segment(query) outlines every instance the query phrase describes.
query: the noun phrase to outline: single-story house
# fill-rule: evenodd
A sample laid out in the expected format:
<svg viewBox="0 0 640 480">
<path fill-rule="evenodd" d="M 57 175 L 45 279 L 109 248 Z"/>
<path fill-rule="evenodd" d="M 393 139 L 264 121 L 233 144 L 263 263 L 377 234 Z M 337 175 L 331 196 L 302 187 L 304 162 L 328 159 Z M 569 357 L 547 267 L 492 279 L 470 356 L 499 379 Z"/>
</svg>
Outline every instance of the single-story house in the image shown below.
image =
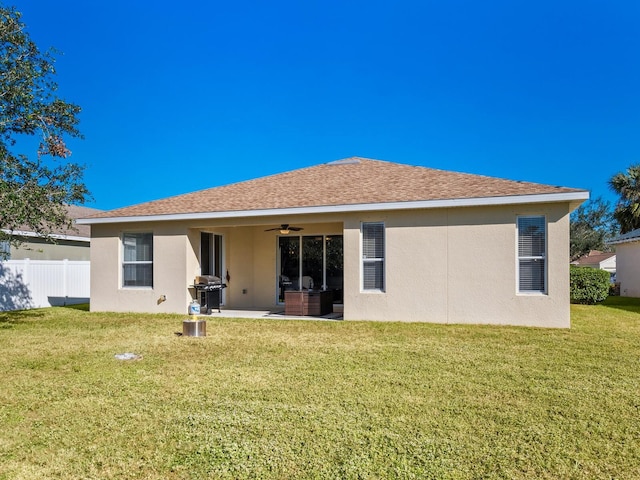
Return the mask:
<svg viewBox="0 0 640 480">
<path fill-rule="evenodd" d="M 28 227 L 24 226 L 12 231 L 3 228 L 3 232 L 19 237 L 22 243 L 17 247 L 6 242 L 0 246 L 8 255 L 7 259 L 16 260 L 23 260 L 27 258 L 34 260 L 61 260 L 84 261 L 90 260 L 90 228 L 87 224 L 77 225 L 74 220 L 74 228 L 61 227 L 51 232 L 50 236 L 53 242 L 32 231 Z M 67 209 L 68 217 L 75 220 L 81 217 L 87 217 L 101 212 L 101 210 L 82 206 L 68 205 Z"/>
<path fill-rule="evenodd" d="M 287 292 L 327 292 L 334 309 L 342 311 L 344 320 L 411 321 L 569 327 L 569 213 L 590 196 L 586 190 L 513 181 L 354 157 L 100 213 L 78 222 L 91 225 L 91 310 L 184 313 L 197 294 L 193 287 L 199 275 L 212 275 L 220 278 L 228 285 L 222 292 L 223 309 L 286 309 Z"/>
<path fill-rule="evenodd" d="M 597 250 L 592 250 L 587 254 L 582 256 L 571 262 L 572 265 L 599 269 L 607 271 L 613 279 L 616 275 L 616 268 L 617 258 L 615 252 L 604 252 Z"/>
<path fill-rule="evenodd" d="M 609 245 L 615 245 L 617 261 L 616 280 L 620 287 L 620 295 L 628 297 L 640 297 L 640 229 L 637 229 L 621 235 L 609 242 Z"/>
</svg>

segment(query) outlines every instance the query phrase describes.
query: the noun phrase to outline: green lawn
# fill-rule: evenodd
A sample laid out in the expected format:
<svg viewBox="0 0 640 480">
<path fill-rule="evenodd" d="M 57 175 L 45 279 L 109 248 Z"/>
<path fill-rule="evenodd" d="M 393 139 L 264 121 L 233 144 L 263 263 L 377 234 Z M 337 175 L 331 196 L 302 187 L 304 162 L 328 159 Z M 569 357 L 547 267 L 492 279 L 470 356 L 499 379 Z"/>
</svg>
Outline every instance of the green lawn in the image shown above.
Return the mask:
<svg viewBox="0 0 640 480">
<path fill-rule="evenodd" d="M 0 314 L 0 479 L 329 478 L 434 478 L 441 479 L 514 478 L 640 479 L 640 300 L 613 298 L 598 306 L 572 306 L 572 330 L 389 323 L 215 319 L 208 322 L 206 338 L 177 337 L 184 316 L 90 313 L 78 308 L 57 308 Z M 120 361 L 113 355 L 130 351 L 144 356 L 140 361 Z"/>
</svg>

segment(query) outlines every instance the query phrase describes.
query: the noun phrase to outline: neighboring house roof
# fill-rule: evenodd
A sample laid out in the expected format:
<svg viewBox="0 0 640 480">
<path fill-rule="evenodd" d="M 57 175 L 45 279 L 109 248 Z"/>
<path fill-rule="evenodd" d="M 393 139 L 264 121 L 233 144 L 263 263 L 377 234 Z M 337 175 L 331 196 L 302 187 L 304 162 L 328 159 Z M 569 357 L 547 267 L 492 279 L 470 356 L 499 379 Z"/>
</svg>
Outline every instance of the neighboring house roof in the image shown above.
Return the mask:
<svg viewBox="0 0 640 480">
<path fill-rule="evenodd" d="M 601 264 L 605 261 L 611 258 L 617 256 L 615 252 L 604 252 L 593 250 L 586 255 L 580 257 L 571 263 L 578 266 L 584 266 L 600 268 Z"/>
<path fill-rule="evenodd" d="M 78 224 L 75 220 L 79 218 L 95 215 L 103 211 L 101 210 L 87 207 L 72 205 L 67 205 L 67 212 L 70 218 L 74 220 L 74 228 L 69 229 L 64 227 L 54 229 L 50 232 L 52 238 L 74 240 L 89 241 L 91 234 L 90 225 L 82 224 Z M 30 227 L 24 225 L 11 232 L 3 228 L 6 233 L 12 233 L 16 235 L 28 237 L 40 237 L 37 233 L 31 231 Z"/>
<path fill-rule="evenodd" d="M 610 245 L 620 244 L 625 243 L 631 242 L 640 241 L 640 229 L 637 229 L 630 232 L 620 235 L 606 243 Z"/>
<path fill-rule="evenodd" d="M 255 216 L 259 215 L 409 208 L 423 208 L 447 206 L 583 200 L 588 198 L 588 192 L 584 190 L 523 182 L 394 163 L 383 161 L 354 157 L 233 184 L 208 189 L 100 213 L 84 220 L 80 223 L 106 223 L 116 221 L 133 221 L 157 219 L 216 218 L 228 216 Z"/>
</svg>

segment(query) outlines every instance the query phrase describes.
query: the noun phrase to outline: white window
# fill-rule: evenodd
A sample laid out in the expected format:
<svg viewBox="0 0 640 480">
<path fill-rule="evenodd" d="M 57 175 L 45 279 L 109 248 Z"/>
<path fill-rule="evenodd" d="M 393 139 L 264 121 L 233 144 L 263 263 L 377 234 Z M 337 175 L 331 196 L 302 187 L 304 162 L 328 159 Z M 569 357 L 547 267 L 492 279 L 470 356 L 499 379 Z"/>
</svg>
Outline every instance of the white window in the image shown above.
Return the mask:
<svg viewBox="0 0 640 480">
<path fill-rule="evenodd" d="M 362 286 L 363 290 L 373 290 L 382 291 L 385 287 L 384 277 L 385 269 L 385 227 L 383 223 L 375 222 L 377 223 L 362 223 L 362 276 L 363 282 Z"/>
<path fill-rule="evenodd" d="M 153 233 L 123 233 L 123 286 L 126 287 L 153 287 Z"/>
<path fill-rule="evenodd" d="M 546 220 L 544 216 L 520 216 L 517 218 L 518 256 L 518 292 L 523 293 L 546 293 Z"/>
</svg>

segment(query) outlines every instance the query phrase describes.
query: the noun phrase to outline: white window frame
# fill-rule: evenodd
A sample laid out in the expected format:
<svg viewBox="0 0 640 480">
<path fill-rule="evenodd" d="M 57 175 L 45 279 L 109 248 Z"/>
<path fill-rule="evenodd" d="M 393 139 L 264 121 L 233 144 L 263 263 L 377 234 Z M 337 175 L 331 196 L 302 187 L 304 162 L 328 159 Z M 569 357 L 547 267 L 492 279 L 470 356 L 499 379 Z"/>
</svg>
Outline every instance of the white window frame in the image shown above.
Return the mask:
<svg viewBox="0 0 640 480">
<path fill-rule="evenodd" d="M 529 214 L 525 215 L 518 215 L 516 218 L 516 290 L 518 295 L 547 295 L 548 291 L 548 225 L 546 215 L 540 214 Z M 525 255 L 521 254 L 519 242 L 520 238 L 520 221 L 525 219 L 542 219 L 544 226 L 544 250 L 541 255 Z M 520 264 L 522 260 L 540 260 L 544 262 L 543 271 L 543 288 L 540 290 L 536 289 L 526 290 L 521 289 L 521 277 Z"/>
<path fill-rule="evenodd" d="M 386 288 L 386 230 L 385 223 L 381 221 L 376 221 L 374 222 L 361 222 L 361 239 L 360 243 L 361 251 L 361 279 L 360 283 L 362 292 L 371 293 L 380 292 L 384 292 Z M 378 225 L 382 227 L 382 238 L 383 246 L 382 257 L 365 257 L 365 227 L 369 225 Z M 365 264 L 370 264 L 377 263 L 382 262 L 381 281 L 383 285 L 372 288 L 365 287 Z"/>
<path fill-rule="evenodd" d="M 154 282 L 153 262 L 154 250 L 153 246 L 154 242 L 154 237 L 152 232 L 148 232 L 123 232 L 121 236 L 121 266 L 120 270 L 121 278 L 121 288 L 126 289 L 152 289 Z M 125 258 L 125 236 L 134 236 L 135 235 L 151 235 L 151 260 L 143 260 L 127 261 Z M 151 265 L 152 274 L 151 275 L 151 285 L 125 285 L 125 265 Z"/>
</svg>

